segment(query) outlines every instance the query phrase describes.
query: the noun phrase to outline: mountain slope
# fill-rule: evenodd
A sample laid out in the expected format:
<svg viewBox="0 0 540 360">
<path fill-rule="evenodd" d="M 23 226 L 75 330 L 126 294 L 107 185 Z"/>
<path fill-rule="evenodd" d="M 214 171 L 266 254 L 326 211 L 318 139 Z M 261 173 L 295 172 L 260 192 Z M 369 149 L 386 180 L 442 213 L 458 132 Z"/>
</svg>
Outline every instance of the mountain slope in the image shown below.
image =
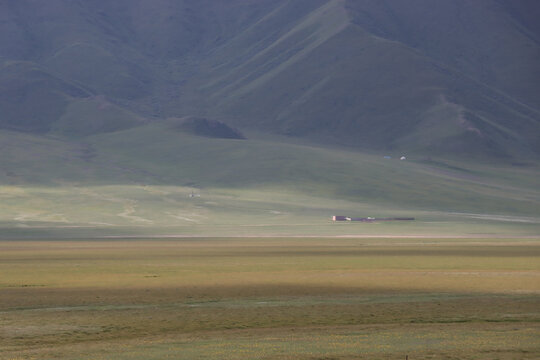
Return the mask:
<svg viewBox="0 0 540 360">
<path fill-rule="evenodd" d="M 439 38 L 441 45 L 435 47 L 436 28 L 442 33 L 451 25 L 447 23 L 460 17 L 461 12 L 449 13 L 443 7 L 434 9 L 433 3 L 416 2 L 401 6 L 396 2 L 387 3 L 385 11 L 380 11 L 381 2 L 358 2 L 331 1 L 299 18 L 292 29 L 274 38 L 264 38 L 266 22 L 276 21 L 269 17 L 249 31 L 259 33 L 260 51 L 254 53 L 252 47 L 239 48 L 234 41 L 221 48 L 216 63 L 209 63 L 206 76 L 195 85 L 205 95 L 196 97 L 208 100 L 199 108 L 209 109 L 214 117 L 220 114 L 241 125 L 259 127 L 294 135 L 329 139 L 366 148 L 396 148 L 434 152 L 486 153 L 498 156 L 538 151 L 539 111 L 534 102 L 524 103 L 526 99 L 537 99 L 538 87 L 534 75 L 539 71 L 534 55 L 538 53 L 538 43 L 508 25 L 496 33 L 500 36 L 481 49 L 477 45 L 498 23 L 480 24 L 482 32 L 469 41 L 467 32 L 461 30 L 458 35 Z M 495 54 L 493 62 L 476 60 L 472 48 L 482 56 Z M 484 15 L 477 9 L 466 21 L 469 25 Z M 513 40 L 501 42 L 506 48 L 493 50 L 503 34 Z M 508 94 L 518 83 L 527 91 Z M 488 15 L 497 20 L 505 20 L 503 14 L 492 12 Z M 520 76 L 513 82 L 506 81 L 509 73 Z M 433 24 L 430 15 L 447 21 Z M 515 39 L 522 40 L 521 48 L 512 44 Z M 455 1 L 455 7 L 468 7 L 463 2 Z M 404 29 L 398 23 L 409 25 L 413 30 Z M 423 31 L 414 28 L 416 24 L 423 24 Z M 428 39 L 421 39 L 429 34 L 435 34 Z M 376 15 L 386 16 L 373 20 Z M 505 68 L 499 64 L 509 62 Z M 365 19 L 369 15 L 373 23 Z M 460 64 L 466 58 L 468 63 Z"/>
<path fill-rule="evenodd" d="M 215 0 L 105 1 L 88 2 L 52 0 L 47 2 L 7 1 L 0 3 L 0 41 L 2 69 L 0 101 L 0 127 L 29 131 L 46 131 L 66 127 L 67 119 L 77 119 L 73 111 L 80 111 L 80 118 L 92 123 L 82 133 L 110 131 L 135 125 L 141 120 L 108 126 L 96 117 L 86 115 L 88 106 L 71 106 L 66 117 L 67 106 L 74 99 L 89 101 L 96 96 L 139 117 L 157 120 L 185 116 L 208 117 L 239 127 L 306 138 L 323 143 L 338 143 L 365 149 L 396 150 L 429 154 L 457 154 L 461 156 L 536 157 L 540 154 L 540 67 L 537 60 L 540 54 L 540 29 L 535 20 L 540 13 L 540 6 L 529 0 L 451 0 L 440 2 L 425 0 L 400 1 L 350 0 L 233 0 L 225 2 Z M 14 62 L 39 71 L 39 82 L 13 67 Z M 21 101 L 21 91 L 28 95 Z"/>
<path fill-rule="evenodd" d="M 8 62 L 0 66 L 0 127 L 24 131 L 46 132 L 51 129 L 53 123 L 61 117 L 71 100 L 84 98 L 91 95 L 86 91 L 51 74 L 32 63 L 24 62 Z"/>
</svg>

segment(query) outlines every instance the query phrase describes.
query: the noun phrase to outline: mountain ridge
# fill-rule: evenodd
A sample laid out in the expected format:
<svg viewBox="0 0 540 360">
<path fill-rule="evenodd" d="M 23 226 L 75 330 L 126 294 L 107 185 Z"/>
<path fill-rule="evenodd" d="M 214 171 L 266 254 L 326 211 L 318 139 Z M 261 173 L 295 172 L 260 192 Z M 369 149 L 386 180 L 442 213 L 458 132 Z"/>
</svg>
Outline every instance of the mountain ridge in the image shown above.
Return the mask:
<svg viewBox="0 0 540 360">
<path fill-rule="evenodd" d="M 472 3 L 462 0 L 450 0 L 435 4 L 425 0 L 414 0 L 406 4 L 394 1 L 307 0 L 249 1 L 181 1 L 163 0 L 151 3 L 146 0 L 90 3 L 56 0 L 42 4 L 26 1 L 7 1 L 0 5 L 0 47 L 4 50 L 0 60 L 4 63 L 22 62 L 42 73 L 43 89 L 36 92 L 36 78 L 7 71 L 4 64 L 0 100 L 0 127 L 25 131 L 47 132 L 62 127 L 57 124 L 67 111 L 80 108 L 80 117 L 97 124 L 86 126 L 86 132 L 122 129 L 137 125 L 139 118 L 156 121 L 172 117 L 192 116 L 215 119 L 235 127 L 305 138 L 324 144 L 340 144 L 361 149 L 413 151 L 428 154 L 459 154 L 463 156 L 536 157 L 540 154 L 540 110 L 537 100 L 540 96 L 538 56 L 540 52 L 540 29 L 533 20 L 540 7 L 532 1 L 484 0 Z M 83 107 L 70 105 L 79 101 L 69 86 L 84 94 L 83 98 L 101 96 L 134 119 L 109 126 L 100 125 L 99 114 L 89 115 Z M 31 111 L 28 103 L 41 104 Z M 43 81 L 45 75 L 59 80 Z"/>
</svg>

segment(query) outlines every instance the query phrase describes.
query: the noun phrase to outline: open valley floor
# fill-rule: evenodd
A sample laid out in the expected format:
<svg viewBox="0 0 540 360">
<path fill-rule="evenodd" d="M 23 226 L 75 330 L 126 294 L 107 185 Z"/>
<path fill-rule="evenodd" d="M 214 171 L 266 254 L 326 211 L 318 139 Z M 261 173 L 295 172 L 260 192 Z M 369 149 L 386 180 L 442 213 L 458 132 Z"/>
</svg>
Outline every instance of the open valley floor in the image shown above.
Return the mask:
<svg viewBox="0 0 540 360">
<path fill-rule="evenodd" d="M 0 359 L 383 359 L 498 359 L 537 359 L 540 355 L 540 244 L 536 238 L 478 238 L 474 239 L 428 238 L 258 238 L 212 238 L 9 241 L 0 241 Z"/>
</svg>

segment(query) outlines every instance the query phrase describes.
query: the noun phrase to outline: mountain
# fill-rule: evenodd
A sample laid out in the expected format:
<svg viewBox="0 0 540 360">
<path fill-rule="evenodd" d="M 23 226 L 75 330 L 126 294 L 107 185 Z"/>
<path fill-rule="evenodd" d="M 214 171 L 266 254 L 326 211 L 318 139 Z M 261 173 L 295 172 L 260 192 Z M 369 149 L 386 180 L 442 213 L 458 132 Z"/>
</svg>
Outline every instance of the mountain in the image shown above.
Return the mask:
<svg viewBox="0 0 540 360">
<path fill-rule="evenodd" d="M 540 152 L 540 67 L 537 62 L 540 54 L 540 7 L 535 0 L 448 0 L 435 2 L 428 0 L 395 1 L 381 0 L 233 0 L 225 2 L 216 0 L 145 0 L 91 1 L 52 0 L 47 2 L 7 0 L 0 2 L 0 127 L 22 131 L 73 133 L 79 136 L 122 129 L 166 118 L 191 116 L 214 119 L 241 128 L 305 138 L 322 144 L 335 143 L 364 149 L 399 150 L 429 154 L 451 154 L 460 156 L 537 157 Z M 112 110 L 102 120 L 104 100 Z"/>
<path fill-rule="evenodd" d="M 0 238 L 15 238 L 188 235 L 346 235 L 365 234 L 537 236 L 539 227 L 540 86 L 538 61 L 540 46 L 539 7 L 535 1 L 517 0 L 393 0 L 92 0 L 0 0 Z M 332 214 L 358 217 L 416 217 L 414 222 L 356 225 L 331 223 Z"/>
</svg>

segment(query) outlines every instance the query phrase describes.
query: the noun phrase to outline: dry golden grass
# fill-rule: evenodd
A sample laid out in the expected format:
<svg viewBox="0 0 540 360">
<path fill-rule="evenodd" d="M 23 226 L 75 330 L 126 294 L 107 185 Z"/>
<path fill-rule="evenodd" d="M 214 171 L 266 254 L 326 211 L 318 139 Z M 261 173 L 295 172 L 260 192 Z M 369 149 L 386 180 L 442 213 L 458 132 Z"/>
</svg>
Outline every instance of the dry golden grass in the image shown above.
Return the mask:
<svg viewBox="0 0 540 360">
<path fill-rule="evenodd" d="M 211 358 L 237 359 L 248 358 L 305 359 L 394 358 L 407 352 L 419 359 L 437 355 L 441 358 L 514 359 L 537 358 L 540 353 L 540 296 L 540 244 L 534 242 L 452 243 L 448 240 L 417 244 L 414 239 L 387 241 L 368 239 L 187 239 L 163 241 L 130 241 L 0 242 L 0 358 L 136 359 L 173 358 L 179 354 L 188 359 Z"/>
</svg>

